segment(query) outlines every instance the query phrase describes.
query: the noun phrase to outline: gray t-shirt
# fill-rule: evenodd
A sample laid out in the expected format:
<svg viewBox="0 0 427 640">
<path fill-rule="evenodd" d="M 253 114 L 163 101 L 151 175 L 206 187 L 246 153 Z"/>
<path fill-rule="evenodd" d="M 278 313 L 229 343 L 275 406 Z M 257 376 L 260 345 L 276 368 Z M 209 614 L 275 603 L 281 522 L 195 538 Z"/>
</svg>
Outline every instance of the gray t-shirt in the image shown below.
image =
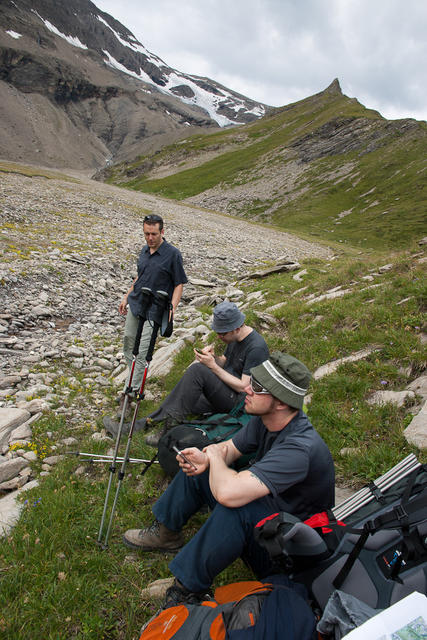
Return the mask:
<svg viewBox="0 0 427 640">
<path fill-rule="evenodd" d="M 278 432 L 268 432 L 260 417 L 253 417 L 232 439 L 235 446 L 243 454 L 255 453 L 254 460 L 249 469 L 269 488 L 270 493 L 265 499 L 270 500 L 272 511 L 286 511 L 304 520 L 313 514 L 334 507 L 334 485 L 335 481 L 334 466 L 331 454 L 326 444 L 313 427 L 303 411 L 299 411 L 287 426 Z"/>
</svg>

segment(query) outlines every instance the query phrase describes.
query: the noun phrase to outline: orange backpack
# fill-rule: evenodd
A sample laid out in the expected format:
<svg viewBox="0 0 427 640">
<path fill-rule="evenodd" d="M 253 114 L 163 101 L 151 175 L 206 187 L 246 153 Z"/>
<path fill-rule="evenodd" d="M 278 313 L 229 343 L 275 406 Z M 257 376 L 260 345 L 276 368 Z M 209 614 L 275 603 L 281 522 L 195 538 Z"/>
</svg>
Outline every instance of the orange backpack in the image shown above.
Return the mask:
<svg viewBox="0 0 427 640">
<path fill-rule="evenodd" d="M 222 640 L 242 638 L 266 640 L 310 640 L 314 638 L 315 618 L 310 608 L 298 591 L 290 587 L 290 580 L 281 576 L 278 585 L 271 582 L 250 581 L 234 583 L 215 589 L 214 601 L 205 601 L 200 604 L 183 604 L 162 610 L 149 620 L 143 628 L 139 640 Z M 269 601 L 274 594 L 286 605 L 286 613 L 271 600 L 274 612 L 269 615 L 264 605 Z M 301 619 L 295 626 L 293 619 L 298 611 Z M 264 617 L 264 626 L 256 631 L 258 622 L 262 623 Z M 268 634 L 265 627 L 268 618 Z M 275 622 L 276 613 L 281 614 Z"/>
</svg>

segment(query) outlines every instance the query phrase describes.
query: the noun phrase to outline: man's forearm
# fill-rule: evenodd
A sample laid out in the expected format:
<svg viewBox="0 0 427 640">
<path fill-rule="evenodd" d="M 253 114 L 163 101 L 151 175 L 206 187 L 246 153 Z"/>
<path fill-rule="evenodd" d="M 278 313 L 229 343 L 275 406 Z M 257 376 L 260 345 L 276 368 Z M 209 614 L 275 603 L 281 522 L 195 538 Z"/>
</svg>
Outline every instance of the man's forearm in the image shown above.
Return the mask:
<svg viewBox="0 0 427 640">
<path fill-rule="evenodd" d="M 219 457 L 209 459 L 209 484 L 213 495 L 216 500 L 221 503 L 223 502 L 223 495 L 237 475 L 237 471 L 231 468 L 227 465 L 226 461 Z"/>
<path fill-rule="evenodd" d="M 220 380 L 226 384 L 235 391 L 239 393 L 243 392 L 246 387 L 248 383 L 248 376 L 246 376 L 247 381 L 243 375 L 241 379 L 236 376 L 234 376 L 217 363 L 210 368 Z"/>
<path fill-rule="evenodd" d="M 125 298 L 127 299 L 130 293 L 133 291 L 134 287 L 135 284 L 138 278 L 138 276 L 136 276 L 131 286 L 127 292 L 124 297 Z"/>
<path fill-rule="evenodd" d="M 173 292 L 171 302 L 172 305 L 174 310 L 176 310 L 181 298 L 183 290 L 183 284 L 181 284 L 176 286 Z"/>
</svg>

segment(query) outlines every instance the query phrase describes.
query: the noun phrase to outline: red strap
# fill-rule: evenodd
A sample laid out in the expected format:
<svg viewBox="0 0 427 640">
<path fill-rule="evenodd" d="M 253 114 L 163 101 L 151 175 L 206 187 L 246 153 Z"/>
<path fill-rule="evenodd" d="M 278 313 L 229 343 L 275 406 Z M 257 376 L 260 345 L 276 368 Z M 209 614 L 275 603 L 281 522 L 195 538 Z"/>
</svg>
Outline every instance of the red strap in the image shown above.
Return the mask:
<svg viewBox="0 0 427 640">
<path fill-rule="evenodd" d="M 274 518 L 279 515 L 279 513 L 275 513 L 271 515 L 267 517 L 266 517 L 260 521 L 255 525 L 255 528 L 260 527 L 262 527 L 265 523 L 266 522 Z"/>
<path fill-rule="evenodd" d="M 333 530 L 326 526 L 330 524 L 328 513 L 326 511 L 315 514 L 303 522 L 313 528 L 321 528 L 323 533 L 329 533 Z M 337 520 L 336 523 L 340 526 L 346 526 L 344 522 Z"/>
</svg>

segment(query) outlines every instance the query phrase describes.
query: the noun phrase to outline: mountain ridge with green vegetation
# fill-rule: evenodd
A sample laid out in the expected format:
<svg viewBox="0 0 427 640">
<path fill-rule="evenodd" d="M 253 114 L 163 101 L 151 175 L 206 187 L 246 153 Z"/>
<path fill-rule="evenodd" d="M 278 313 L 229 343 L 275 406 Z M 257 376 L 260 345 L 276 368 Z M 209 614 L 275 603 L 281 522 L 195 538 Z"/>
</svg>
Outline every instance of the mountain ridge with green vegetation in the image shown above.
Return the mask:
<svg viewBox="0 0 427 640">
<path fill-rule="evenodd" d="M 137 159 L 133 162 L 114 165 L 97 176 L 112 184 L 187 202 L 220 212 L 272 224 L 286 231 L 305 234 L 359 248 L 390 249 L 407 247 L 424 232 L 425 225 L 427 134 L 427 124 L 410 119 L 389 121 L 373 110 L 367 109 L 356 100 L 342 94 L 339 83 L 336 79 L 325 91 L 285 107 L 251 124 L 211 134 L 194 136 Z"/>
</svg>

